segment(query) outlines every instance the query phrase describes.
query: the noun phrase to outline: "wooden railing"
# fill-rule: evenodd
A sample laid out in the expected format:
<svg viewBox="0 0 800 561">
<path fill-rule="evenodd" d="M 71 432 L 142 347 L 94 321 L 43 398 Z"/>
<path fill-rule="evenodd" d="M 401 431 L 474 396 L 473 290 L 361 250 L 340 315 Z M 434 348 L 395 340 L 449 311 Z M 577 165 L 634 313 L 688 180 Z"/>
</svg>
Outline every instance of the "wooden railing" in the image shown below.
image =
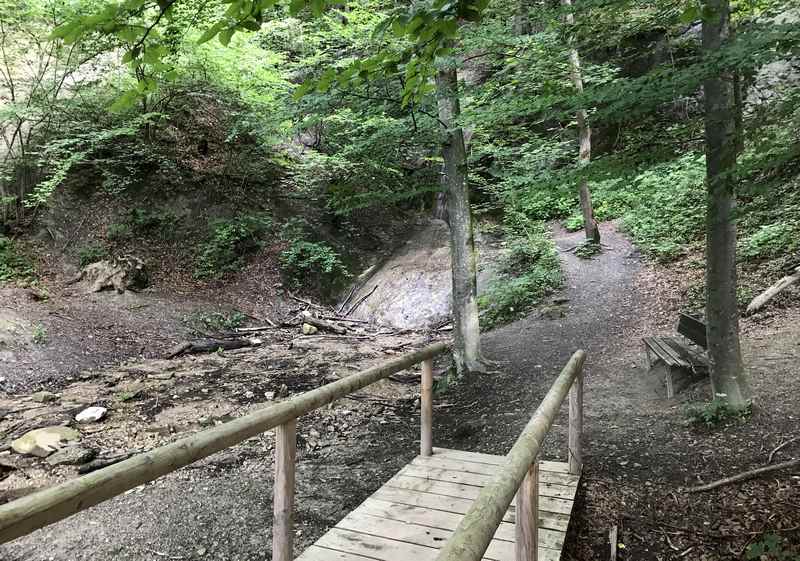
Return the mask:
<svg viewBox="0 0 800 561">
<path fill-rule="evenodd" d="M 583 388 L 582 369 L 586 354 L 580 350 L 575 352 L 554 383 L 506 457 L 505 463 L 498 467 L 498 474 L 481 492 L 437 557 L 437 561 L 480 561 L 516 494 L 515 524 L 516 528 L 516 561 L 536 561 L 538 551 L 538 465 L 537 458 L 543 441 L 552 425 L 568 392 L 570 396 L 569 405 L 568 460 L 570 473 L 577 475 L 581 470 L 581 448 Z"/>
<path fill-rule="evenodd" d="M 293 557 L 293 520 L 296 436 L 297 418 L 422 361 L 421 424 L 421 453 L 430 455 L 432 448 L 432 359 L 449 349 L 449 343 L 438 342 L 390 361 L 253 413 L 86 475 L 0 506 L 0 543 L 4 543 L 82 511 L 140 485 L 151 481 L 271 429 L 276 428 L 273 539 L 273 561 L 291 561 Z"/>
</svg>

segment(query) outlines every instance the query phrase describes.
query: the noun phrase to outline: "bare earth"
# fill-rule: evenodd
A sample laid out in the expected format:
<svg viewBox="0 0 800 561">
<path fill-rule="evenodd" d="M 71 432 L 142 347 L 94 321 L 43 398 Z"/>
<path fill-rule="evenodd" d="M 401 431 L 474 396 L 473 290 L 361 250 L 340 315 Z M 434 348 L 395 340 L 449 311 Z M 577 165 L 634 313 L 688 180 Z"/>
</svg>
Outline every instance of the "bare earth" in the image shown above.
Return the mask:
<svg viewBox="0 0 800 561">
<path fill-rule="evenodd" d="M 800 389 L 795 370 L 800 348 L 796 310 L 785 310 L 768 321 L 745 323 L 745 352 L 753 379 L 756 406 L 750 423 L 733 422 L 713 430 L 687 425 L 684 401 L 706 399 L 710 391 L 704 383 L 668 402 L 656 395 L 644 365 L 641 336 L 670 332 L 693 272 L 679 265 L 657 267 L 643 264 L 636 251 L 611 223 L 601 226 L 606 250 L 592 260 L 581 260 L 570 252 L 562 252 L 566 280 L 564 292 L 543 318 L 539 313 L 485 335 L 484 349 L 498 372 L 465 379 L 437 397 L 435 440 L 441 446 L 505 454 L 568 357 L 577 348 L 587 349 L 585 469 L 564 559 L 608 559 L 607 534 L 612 524 L 620 528 L 620 559 L 651 560 L 683 559 L 706 560 L 743 558 L 745 546 L 765 531 L 778 531 L 790 541 L 797 541 L 800 523 L 798 478 L 791 471 L 701 494 L 685 494 L 681 488 L 766 464 L 770 450 L 797 433 L 800 423 L 793 398 Z M 285 385 L 289 394 L 306 390 L 425 342 L 418 333 L 370 335 L 371 339 L 325 339 L 297 341 L 297 332 L 270 333 L 262 349 L 162 362 L 139 359 L 60 381 L 61 401 L 45 408 L 18 396 L 5 395 L 0 407 L 9 411 L 0 423 L 7 440 L 20 420 L 66 421 L 82 404 L 99 403 L 110 408 L 109 420 L 83 429 L 86 442 L 108 453 L 156 446 L 269 403 L 266 396 Z M 0 548 L 0 558 L 8 561 L 136 559 L 199 559 L 232 560 L 270 559 L 272 494 L 272 436 L 262 436 Z M 300 551 L 364 499 L 415 454 L 418 444 L 417 384 L 388 382 L 301 419 L 297 508 L 297 546 Z M 74 476 L 74 468 L 51 468 L 35 458 L 4 474 L 0 487 L 6 499 Z M 565 459 L 565 411 L 545 444 L 543 459 Z M 578 244 L 582 234 L 556 231 L 556 241 L 562 250 Z M 800 452 L 800 443 L 787 446 L 775 458 L 781 462 Z"/>
</svg>

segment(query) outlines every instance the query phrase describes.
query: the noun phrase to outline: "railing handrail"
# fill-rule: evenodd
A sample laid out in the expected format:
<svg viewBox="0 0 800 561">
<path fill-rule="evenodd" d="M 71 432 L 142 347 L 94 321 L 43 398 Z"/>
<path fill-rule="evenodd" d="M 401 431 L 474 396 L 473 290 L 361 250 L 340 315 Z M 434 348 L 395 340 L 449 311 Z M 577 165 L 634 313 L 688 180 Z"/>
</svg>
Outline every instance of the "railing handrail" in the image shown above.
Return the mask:
<svg viewBox="0 0 800 561">
<path fill-rule="evenodd" d="M 437 342 L 423 348 L 282 402 L 158 448 L 137 455 L 124 461 L 0 506 L 0 543 L 4 543 L 70 516 L 140 485 L 149 482 L 266 431 L 288 422 L 422 361 L 432 359 L 451 347 L 449 342 Z"/>
<path fill-rule="evenodd" d="M 584 351 L 578 350 L 572 356 L 553 384 L 506 457 L 505 463 L 498 467 L 498 472 L 490 484 L 485 486 L 438 555 L 435 561 L 477 561 L 481 560 L 505 514 L 540 451 L 541 445 L 573 383 L 580 373 L 586 356 Z"/>
</svg>

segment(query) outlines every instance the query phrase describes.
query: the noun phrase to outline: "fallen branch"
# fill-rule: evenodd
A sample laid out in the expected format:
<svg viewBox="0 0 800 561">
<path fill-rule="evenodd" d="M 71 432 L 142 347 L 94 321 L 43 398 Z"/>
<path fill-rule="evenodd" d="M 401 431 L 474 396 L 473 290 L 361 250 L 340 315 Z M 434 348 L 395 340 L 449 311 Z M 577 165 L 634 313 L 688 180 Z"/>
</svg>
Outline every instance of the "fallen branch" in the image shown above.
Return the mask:
<svg viewBox="0 0 800 561">
<path fill-rule="evenodd" d="M 137 451 L 131 452 L 120 455 L 107 458 L 98 458 L 80 466 L 78 469 L 78 474 L 86 474 L 109 466 L 130 458 L 140 452 Z"/>
<path fill-rule="evenodd" d="M 347 312 L 344 316 L 345 318 L 349 316 L 368 298 L 377 290 L 378 286 L 377 283 L 371 291 L 357 301 Z"/>
<path fill-rule="evenodd" d="M 344 335 L 347 333 L 347 329 L 332 322 L 314 317 L 310 312 L 303 312 L 302 317 L 303 321 L 320 329 L 326 330 L 340 335 Z"/>
<path fill-rule="evenodd" d="M 298 302 L 302 303 L 308 306 L 316 308 L 322 310 L 327 310 L 324 306 L 317 304 L 314 303 L 304 299 L 300 298 L 289 293 L 289 297 L 294 300 Z"/>
<path fill-rule="evenodd" d="M 796 459 L 747 471 L 703 485 L 686 489 L 685 492 L 692 493 L 706 491 L 737 482 L 757 477 L 763 474 L 781 470 L 800 465 L 800 459 Z"/>
<path fill-rule="evenodd" d="M 768 458 L 768 464 L 771 464 L 774 457 L 776 453 L 788 445 L 799 440 L 800 440 L 800 437 L 795 437 L 781 444 L 771 451 Z"/>
<path fill-rule="evenodd" d="M 778 294 L 799 280 L 800 280 L 800 265 L 794 269 L 794 273 L 784 277 L 752 300 L 746 309 L 746 313 L 749 314 L 758 310 L 771 300 Z"/>
<path fill-rule="evenodd" d="M 609 556 L 610 561 L 617 561 L 618 539 L 618 526 L 613 524 L 609 532 L 610 558 Z"/>
<path fill-rule="evenodd" d="M 341 304 L 336 312 L 338 314 L 342 314 L 344 309 L 350 301 L 355 293 L 357 289 L 358 285 L 354 284 L 345 299 Z"/>
</svg>

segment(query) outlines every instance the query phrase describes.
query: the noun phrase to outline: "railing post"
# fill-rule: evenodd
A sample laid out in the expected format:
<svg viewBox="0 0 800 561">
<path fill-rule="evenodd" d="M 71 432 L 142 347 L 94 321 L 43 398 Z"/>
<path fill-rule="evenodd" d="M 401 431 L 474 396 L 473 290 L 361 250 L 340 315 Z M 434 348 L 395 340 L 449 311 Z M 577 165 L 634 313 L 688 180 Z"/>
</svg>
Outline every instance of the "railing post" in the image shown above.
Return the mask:
<svg viewBox="0 0 800 561">
<path fill-rule="evenodd" d="M 581 371 L 576 377 L 570 390 L 569 399 L 569 421 L 568 444 L 568 457 L 569 473 L 575 475 L 580 474 L 582 467 L 582 444 L 583 422 L 583 372 Z"/>
<path fill-rule="evenodd" d="M 420 408 L 421 412 L 420 431 L 420 454 L 423 456 L 431 456 L 433 452 L 432 420 L 433 410 L 433 359 L 427 359 L 422 362 L 421 369 L 421 401 Z"/>
<path fill-rule="evenodd" d="M 538 499 L 539 465 L 536 459 L 529 469 L 516 494 L 515 521 L 515 555 L 516 561 L 537 561 L 538 555 Z"/>
<path fill-rule="evenodd" d="M 275 440 L 275 470 L 274 493 L 273 546 L 272 557 L 273 561 L 293 561 L 293 517 L 295 486 L 296 430 L 297 420 L 293 419 L 276 427 Z"/>
</svg>

